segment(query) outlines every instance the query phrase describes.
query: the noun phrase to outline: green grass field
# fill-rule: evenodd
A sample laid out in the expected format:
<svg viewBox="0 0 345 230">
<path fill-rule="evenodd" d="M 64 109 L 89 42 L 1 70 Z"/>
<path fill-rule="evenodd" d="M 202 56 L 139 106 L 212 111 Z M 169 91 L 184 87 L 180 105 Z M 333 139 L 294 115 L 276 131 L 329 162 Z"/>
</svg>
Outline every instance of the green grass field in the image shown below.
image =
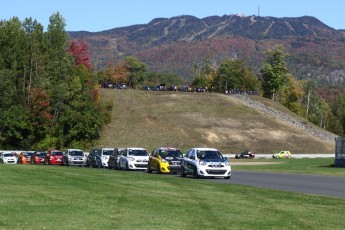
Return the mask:
<svg viewBox="0 0 345 230">
<path fill-rule="evenodd" d="M 46 166 L 30 165 L 0 165 L 1 184 L 0 189 L 0 229 L 343 229 L 343 212 L 345 205 L 345 199 L 341 199 L 293 193 L 236 185 L 230 185 L 189 178 L 182 178 L 178 176 L 150 174 L 143 172 L 130 172 L 79 167 Z M 313 169 L 316 165 L 320 165 L 322 171 L 327 171 L 328 162 L 319 162 L 295 160 L 295 165 L 300 164 L 299 168 Z M 279 165 L 287 170 L 292 169 L 292 164 L 287 163 Z M 234 170 L 240 170 L 247 166 L 233 166 Z"/>
</svg>

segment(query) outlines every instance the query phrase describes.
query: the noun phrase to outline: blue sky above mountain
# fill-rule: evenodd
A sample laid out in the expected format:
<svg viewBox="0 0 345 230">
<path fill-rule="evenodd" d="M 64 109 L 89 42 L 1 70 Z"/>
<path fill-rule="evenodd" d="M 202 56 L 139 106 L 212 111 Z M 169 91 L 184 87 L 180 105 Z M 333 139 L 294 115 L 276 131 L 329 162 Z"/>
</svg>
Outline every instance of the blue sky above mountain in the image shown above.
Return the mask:
<svg viewBox="0 0 345 230">
<path fill-rule="evenodd" d="M 312 16 L 317 18 L 327 25 L 335 29 L 345 29 L 345 15 L 343 11 L 345 8 L 345 0 L 332 0 L 328 1 L 320 0 L 308 1 L 292 0 L 288 1 L 266 0 L 219 0 L 215 1 L 185 0 L 164 1 L 158 0 L 133 0 L 125 1 L 119 0 L 111 1 L 107 0 L 89 1 L 75 0 L 71 1 L 65 0 L 53 0 L 48 2 L 44 0 L 33 0 L 29 1 L 15 0 L 2 2 L 0 10 L 0 20 L 8 20 L 15 16 L 22 20 L 28 17 L 32 17 L 42 24 L 46 28 L 48 24 L 50 16 L 55 12 L 59 12 L 66 20 L 67 25 L 66 30 L 71 31 L 78 31 L 83 30 L 92 32 L 96 32 L 129 25 L 149 23 L 152 19 L 161 17 L 168 18 L 181 15 L 190 15 L 202 18 L 215 15 L 219 16 L 233 14 L 254 15 L 280 17 L 289 17 Z"/>
</svg>

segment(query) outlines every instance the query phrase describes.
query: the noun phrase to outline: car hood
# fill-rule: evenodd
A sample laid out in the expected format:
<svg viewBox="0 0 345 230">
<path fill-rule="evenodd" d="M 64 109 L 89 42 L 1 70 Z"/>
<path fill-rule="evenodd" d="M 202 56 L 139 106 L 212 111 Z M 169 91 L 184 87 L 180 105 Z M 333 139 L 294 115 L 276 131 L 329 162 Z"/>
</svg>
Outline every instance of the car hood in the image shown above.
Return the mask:
<svg viewBox="0 0 345 230">
<path fill-rule="evenodd" d="M 219 163 L 224 163 L 228 161 L 225 159 L 202 159 L 202 161 L 208 162 Z"/>
</svg>

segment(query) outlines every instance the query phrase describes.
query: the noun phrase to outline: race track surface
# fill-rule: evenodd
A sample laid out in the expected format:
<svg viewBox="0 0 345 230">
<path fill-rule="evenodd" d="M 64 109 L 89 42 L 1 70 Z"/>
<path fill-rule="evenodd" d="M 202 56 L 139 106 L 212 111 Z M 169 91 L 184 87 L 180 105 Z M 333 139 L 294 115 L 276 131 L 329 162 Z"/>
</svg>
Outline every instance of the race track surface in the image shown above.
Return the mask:
<svg viewBox="0 0 345 230">
<path fill-rule="evenodd" d="M 230 180 L 220 179 L 213 180 L 215 181 L 224 183 L 246 185 L 264 188 L 294 192 L 327 196 L 341 198 L 345 198 L 345 177 L 328 176 L 296 174 L 281 173 L 263 172 L 233 171 L 232 176 Z"/>
</svg>

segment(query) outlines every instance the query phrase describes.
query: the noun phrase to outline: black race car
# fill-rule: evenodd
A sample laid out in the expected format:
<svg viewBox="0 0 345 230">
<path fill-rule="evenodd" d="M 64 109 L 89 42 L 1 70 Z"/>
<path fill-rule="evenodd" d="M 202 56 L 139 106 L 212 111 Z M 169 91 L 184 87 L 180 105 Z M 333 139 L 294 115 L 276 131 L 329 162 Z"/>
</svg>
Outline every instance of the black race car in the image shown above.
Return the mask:
<svg viewBox="0 0 345 230">
<path fill-rule="evenodd" d="M 238 159 L 242 159 L 246 158 L 247 159 L 251 159 L 255 158 L 255 155 L 253 151 L 246 151 L 239 153 L 235 155 L 235 158 Z"/>
</svg>

